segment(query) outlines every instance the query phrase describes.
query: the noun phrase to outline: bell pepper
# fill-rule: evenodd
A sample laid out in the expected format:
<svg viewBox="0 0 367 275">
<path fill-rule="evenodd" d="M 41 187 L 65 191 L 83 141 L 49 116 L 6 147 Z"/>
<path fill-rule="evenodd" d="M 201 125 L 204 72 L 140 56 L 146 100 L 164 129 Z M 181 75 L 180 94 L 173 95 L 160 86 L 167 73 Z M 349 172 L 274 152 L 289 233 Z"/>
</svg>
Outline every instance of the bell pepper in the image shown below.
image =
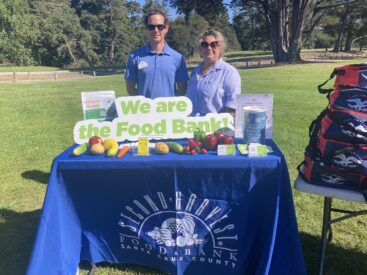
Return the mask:
<svg viewBox="0 0 367 275">
<path fill-rule="evenodd" d="M 194 132 L 194 139 L 197 141 L 199 141 L 203 143 L 205 139 L 206 134 L 205 131 L 204 131 L 199 128 L 197 128 Z"/>
</svg>

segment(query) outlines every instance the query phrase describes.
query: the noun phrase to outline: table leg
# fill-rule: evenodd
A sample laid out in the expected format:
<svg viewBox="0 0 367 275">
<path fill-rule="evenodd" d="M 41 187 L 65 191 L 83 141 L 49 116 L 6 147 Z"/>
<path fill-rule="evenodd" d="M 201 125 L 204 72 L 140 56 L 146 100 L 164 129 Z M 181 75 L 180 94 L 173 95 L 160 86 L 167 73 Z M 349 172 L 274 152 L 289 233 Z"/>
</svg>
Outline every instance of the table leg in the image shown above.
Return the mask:
<svg viewBox="0 0 367 275">
<path fill-rule="evenodd" d="M 331 219 L 331 212 L 332 198 L 326 197 L 325 196 L 324 203 L 323 223 L 322 225 L 321 246 L 320 258 L 319 275 L 322 275 L 323 273 L 324 264 L 325 256 L 327 241 L 327 234 L 330 229 L 331 225 L 330 221 Z"/>
<path fill-rule="evenodd" d="M 97 267 L 95 264 L 91 264 L 91 268 L 88 273 L 88 275 L 94 275 L 96 271 Z"/>
</svg>

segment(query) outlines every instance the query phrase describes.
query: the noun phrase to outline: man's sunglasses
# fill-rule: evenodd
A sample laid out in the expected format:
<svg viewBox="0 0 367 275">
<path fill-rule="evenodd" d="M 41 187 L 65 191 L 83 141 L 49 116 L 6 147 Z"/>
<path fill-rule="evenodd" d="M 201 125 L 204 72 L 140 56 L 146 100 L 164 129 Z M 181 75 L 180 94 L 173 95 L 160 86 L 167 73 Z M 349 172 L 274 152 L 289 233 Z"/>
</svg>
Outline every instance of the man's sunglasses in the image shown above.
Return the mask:
<svg viewBox="0 0 367 275">
<path fill-rule="evenodd" d="M 148 30 L 152 31 L 156 29 L 157 27 L 159 31 L 161 31 L 167 26 L 163 24 L 156 25 L 150 24 L 147 25 Z"/>
<path fill-rule="evenodd" d="M 204 48 L 208 48 L 209 46 L 213 49 L 216 49 L 218 47 L 219 43 L 218 41 L 214 41 L 210 42 L 211 43 L 205 42 L 204 41 L 200 43 L 201 47 Z"/>
</svg>

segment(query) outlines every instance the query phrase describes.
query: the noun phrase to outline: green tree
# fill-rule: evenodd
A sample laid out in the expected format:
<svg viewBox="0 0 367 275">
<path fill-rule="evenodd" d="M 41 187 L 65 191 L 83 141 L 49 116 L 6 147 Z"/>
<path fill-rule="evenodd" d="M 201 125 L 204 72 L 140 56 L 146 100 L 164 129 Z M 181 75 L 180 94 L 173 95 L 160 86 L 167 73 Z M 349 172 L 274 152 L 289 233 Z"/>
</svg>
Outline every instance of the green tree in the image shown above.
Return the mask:
<svg viewBox="0 0 367 275">
<path fill-rule="evenodd" d="M 355 0 L 342 5 L 336 4 L 327 9 L 328 13 L 320 20 L 317 26 L 317 36 L 332 41 L 328 47 L 332 47 L 334 52 L 338 52 L 342 50 L 346 51 L 350 51 L 352 46 L 353 41 L 359 40 L 358 37 L 362 36 L 362 42 L 363 40 L 363 35 L 367 33 L 365 21 L 365 15 L 367 8 L 363 3 L 363 0 Z M 316 46 L 321 41 L 315 40 Z"/>
<path fill-rule="evenodd" d="M 31 2 L 31 6 L 33 13 L 38 17 L 38 28 L 40 31 L 40 36 L 35 46 L 36 55 L 39 64 L 51 66 L 65 66 L 69 65 L 76 66 L 90 64 L 95 57 L 95 53 L 91 48 L 91 39 L 89 35 L 81 26 L 77 15 L 70 5 L 70 1 L 64 0 L 36 0 Z"/>
<path fill-rule="evenodd" d="M 238 7 L 244 9 L 250 4 L 254 6 L 263 13 L 270 36 L 270 42 L 275 62 L 296 62 L 301 60 L 300 52 L 306 36 L 306 38 L 310 37 L 319 20 L 326 14 L 326 11 L 334 7 L 345 5 L 345 1 L 333 0 L 318 1 L 312 0 L 232 0 L 233 4 Z"/>
<path fill-rule="evenodd" d="M 228 49 L 232 50 L 236 50 L 240 49 L 240 45 L 237 38 L 236 34 L 233 28 L 229 23 L 229 18 L 227 9 L 224 5 L 222 0 L 203 0 L 199 1 L 191 0 L 169 0 L 170 5 L 178 10 L 178 12 L 185 15 L 184 16 L 187 23 L 190 16 L 193 11 L 197 14 L 205 19 L 209 24 L 209 28 L 217 30 L 221 32 L 226 36 L 228 44 Z"/>
<path fill-rule="evenodd" d="M 93 48 L 98 57 L 93 64 L 96 65 L 126 65 L 128 53 L 142 43 L 144 36 L 144 32 L 142 32 L 142 24 L 139 4 L 133 1 L 128 2 L 123 0 L 91 0 L 79 1 L 75 0 L 71 3 L 80 18 L 81 25 L 90 35 L 92 40 Z"/>
<path fill-rule="evenodd" d="M 36 26 L 36 19 L 29 11 L 28 1 L 24 0 L 3 0 L 0 4 L 0 63 L 9 63 L 19 65 L 30 65 L 35 63 L 35 60 L 33 56 L 33 46 L 39 36 L 38 30 Z"/>
<path fill-rule="evenodd" d="M 203 0 L 199 1 L 193 0 L 169 0 L 170 5 L 178 10 L 179 14 L 184 14 L 186 21 L 193 10 L 199 15 L 205 18 L 206 21 L 208 21 L 210 26 L 215 26 L 218 18 L 226 17 L 228 19 L 228 15 L 227 10 L 223 4 L 223 0 Z"/>
<path fill-rule="evenodd" d="M 181 16 L 177 17 L 171 24 L 171 29 L 167 37 L 167 39 L 171 46 L 188 58 L 194 54 L 197 47 L 197 40 L 200 34 L 205 31 L 209 29 L 209 23 L 202 17 L 195 12 L 193 10 L 189 16 L 187 21 Z"/>
<path fill-rule="evenodd" d="M 233 23 L 234 29 L 237 35 L 242 50 L 256 50 L 260 49 L 265 50 L 270 50 L 269 33 L 266 27 L 265 19 L 260 11 L 253 5 L 249 5 L 247 8 L 242 11 L 236 12 L 236 13 L 233 19 Z"/>
</svg>

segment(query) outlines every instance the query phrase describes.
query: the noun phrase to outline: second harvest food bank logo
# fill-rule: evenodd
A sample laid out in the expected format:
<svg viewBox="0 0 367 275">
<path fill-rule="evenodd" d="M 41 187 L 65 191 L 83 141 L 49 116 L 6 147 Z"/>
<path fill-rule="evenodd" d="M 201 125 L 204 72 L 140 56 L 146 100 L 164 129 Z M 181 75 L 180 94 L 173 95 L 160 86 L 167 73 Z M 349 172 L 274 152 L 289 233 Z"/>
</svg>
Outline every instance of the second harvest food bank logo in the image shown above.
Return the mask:
<svg viewBox="0 0 367 275">
<path fill-rule="evenodd" d="M 231 210 L 227 202 L 207 199 L 199 199 L 196 194 L 192 194 L 187 198 L 180 192 L 175 192 L 175 198 L 165 195 L 162 191 L 155 194 L 147 195 L 143 195 L 141 199 L 132 201 L 130 205 L 125 205 L 120 215 L 118 223 L 120 227 L 120 247 L 124 250 L 133 250 L 137 253 L 147 254 L 156 257 L 161 260 L 168 261 L 175 263 L 182 261 L 196 261 L 208 264 L 223 265 L 232 268 L 236 267 L 238 250 L 236 245 L 238 238 L 234 224 L 229 222 L 229 214 Z"/>
</svg>

